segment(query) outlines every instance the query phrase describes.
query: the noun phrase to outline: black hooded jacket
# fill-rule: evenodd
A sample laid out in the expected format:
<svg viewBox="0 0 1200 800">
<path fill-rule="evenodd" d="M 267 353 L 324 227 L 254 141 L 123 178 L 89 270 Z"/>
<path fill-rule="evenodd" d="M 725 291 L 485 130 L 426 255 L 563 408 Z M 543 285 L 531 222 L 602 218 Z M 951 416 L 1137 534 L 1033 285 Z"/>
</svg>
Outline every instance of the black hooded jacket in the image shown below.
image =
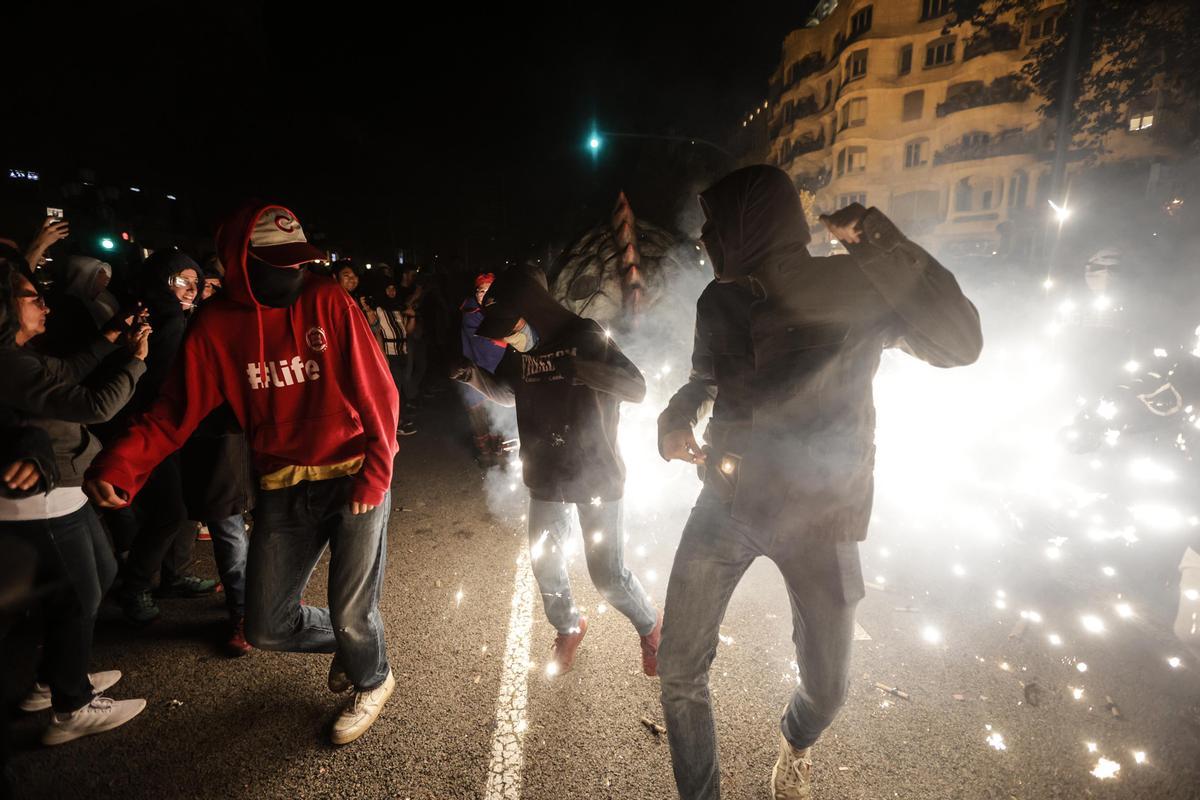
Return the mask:
<svg viewBox="0 0 1200 800">
<path fill-rule="evenodd" d="M 535 500 L 584 503 L 596 498 L 610 502 L 623 497 L 625 470 L 618 448 L 619 402 L 641 402 L 646 392 L 644 377 L 595 321 L 579 317 L 559 305 L 548 292 L 541 277 L 514 268 L 498 277 L 484 299 L 484 319 L 479 330 L 505 328 L 499 336 L 510 333 L 517 318 L 524 318 L 537 334 L 539 343 L 530 351 L 522 354 L 509 347 L 492 375 L 472 364 L 464 380 L 497 403 L 516 406 L 525 484 Z"/>
<path fill-rule="evenodd" d="M 765 164 L 737 170 L 700 195 L 711 229 L 705 242 L 719 252 L 723 277 L 736 282 L 710 284 L 698 300 L 692 374 L 659 418 L 660 445 L 667 432 L 690 429 L 713 407 L 713 417 L 704 437 L 709 448 L 705 483 L 731 503 L 735 519 L 805 536 L 858 540 L 865 538 L 873 491 L 875 411 L 871 386 L 884 348 L 897 346 L 935 366 L 948 367 L 973 363 L 983 346 L 978 315 L 951 274 L 922 249 L 905 238 L 878 209 L 870 209 L 863 220 L 864 242 L 849 246 L 850 255 L 815 258 L 807 253 L 808 232 L 799 198 L 787 174 Z"/>
</svg>

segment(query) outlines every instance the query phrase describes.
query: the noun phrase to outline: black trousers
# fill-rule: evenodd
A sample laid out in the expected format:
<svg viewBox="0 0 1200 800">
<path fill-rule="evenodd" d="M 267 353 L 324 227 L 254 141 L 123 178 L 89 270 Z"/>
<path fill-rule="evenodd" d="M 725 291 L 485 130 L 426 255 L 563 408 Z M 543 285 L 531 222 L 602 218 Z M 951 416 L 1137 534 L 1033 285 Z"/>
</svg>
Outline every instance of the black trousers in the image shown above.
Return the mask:
<svg viewBox="0 0 1200 800">
<path fill-rule="evenodd" d="M 120 549 L 124 545 L 129 547 L 129 555 L 125 566 L 123 592 L 130 593 L 151 589 L 155 574 L 162 568 L 164 583 L 185 572 L 192 560 L 194 547 L 194 525 L 188 521 L 178 454 L 172 454 L 155 469 L 141 491 L 130 506 L 110 513 L 106 518 Z"/>
</svg>

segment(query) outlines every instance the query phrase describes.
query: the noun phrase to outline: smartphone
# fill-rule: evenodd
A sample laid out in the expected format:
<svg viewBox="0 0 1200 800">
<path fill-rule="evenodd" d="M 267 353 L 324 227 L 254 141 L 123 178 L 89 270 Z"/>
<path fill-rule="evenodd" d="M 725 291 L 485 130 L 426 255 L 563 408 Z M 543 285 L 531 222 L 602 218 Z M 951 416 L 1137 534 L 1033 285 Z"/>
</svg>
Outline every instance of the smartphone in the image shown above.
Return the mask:
<svg viewBox="0 0 1200 800">
<path fill-rule="evenodd" d="M 46 211 L 47 217 L 59 220 L 64 219 L 64 213 L 63 209 L 59 208 L 47 207 Z"/>
</svg>

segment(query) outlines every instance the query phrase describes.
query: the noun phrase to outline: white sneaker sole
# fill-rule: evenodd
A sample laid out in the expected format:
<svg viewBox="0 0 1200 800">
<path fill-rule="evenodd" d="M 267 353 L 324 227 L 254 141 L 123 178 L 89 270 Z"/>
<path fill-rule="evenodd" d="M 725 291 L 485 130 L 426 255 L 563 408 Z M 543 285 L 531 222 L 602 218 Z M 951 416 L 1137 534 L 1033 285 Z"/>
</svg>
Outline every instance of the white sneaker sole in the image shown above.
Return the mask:
<svg viewBox="0 0 1200 800">
<path fill-rule="evenodd" d="M 369 713 L 359 720 L 351 727 L 339 730 L 336 721 L 331 734 L 331 742 L 336 745 L 344 745 L 352 742 L 366 733 L 378 718 L 394 691 L 395 685 L 394 677 L 389 673 L 385 687 L 385 694 L 373 711 Z M 338 721 L 342 718 L 340 714 Z"/>
<path fill-rule="evenodd" d="M 96 673 L 90 673 L 88 677 L 92 685 L 94 693 L 101 694 L 119 682 L 123 674 L 118 670 L 110 670 Z M 52 698 L 49 692 L 43 694 L 39 692 L 26 697 L 19 705 L 20 710 L 27 713 L 35 713 L 52 708 Z"/>
<path fill-rule="evenodd" d="M 72 728 L 64 726 L 57 726 L 52 722 L 45 732 L 42 738 L 42 743 L 47 746 L 53 746 L 63 744 L 80 738 L 112 730 L 125 724 L 141 713 L 146 708 L 146 701 L 142 699 L 118 701 L 112 712 L 99 723 L 93 726 Z"/>
</svg>

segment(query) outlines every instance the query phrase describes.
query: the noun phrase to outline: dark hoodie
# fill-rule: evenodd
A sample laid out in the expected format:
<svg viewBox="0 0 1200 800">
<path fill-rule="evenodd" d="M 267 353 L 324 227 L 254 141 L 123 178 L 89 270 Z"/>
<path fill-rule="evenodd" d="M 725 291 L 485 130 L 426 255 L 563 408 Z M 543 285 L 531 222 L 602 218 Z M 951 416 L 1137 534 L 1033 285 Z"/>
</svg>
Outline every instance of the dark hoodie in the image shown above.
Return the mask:
<svg viewBox="0 0 1200 800">
<path fill-rule="evenodd" d="M 677 392 L 659 419 L 660 440 L 671 431 L 691 429 L 714 401 L 712 421 L 705 435 L 709 450 L 705 483 L 731 503 L 735 519 L 808 535 L 857 540 L 865 539 L 873 486 L 875 412 L 871 385 L 884 348 L 896 346 L 940 368 L 968 364 L 977 359 L 982 343 L 978 314 L 951 274 L 921 248 L 904 238 L 883 214 L 872 208 L 863 219 L 864 243 L 849 246 L 850 255 L 812 258 L 804 245 L 810 240 L 799 198 L 786 173 L 762 164 L 737 170 L 700 195 L 710 226 L 705 239 L 726 278 L 736 282 L 710 284 L 698 301 L 693 366 L 689 382 Z"/>
<path fill-rule="evenodd" d="M 390 486 L 398 420 L 398 397 L 387 366 L 361 311 L 333 279 L 304 271 L 297 300 L 283 308 L 264 305 L 253 293 L 247 273 L 249 239 L 255 220 L 274 205 L 246 205 L 217 231 L 218 254 L 226 270 L 223 293 L 199 308 L 160 397 L 121 438 L 105 449 L 88 473 L 134 495 L 157 464 L 181 446 L 209 412 L 226 401 L 248 437 L 262 488 L 281 488 L 305 481 L 355 475 L 354 488 L 348 500 L 379 506 Z"/>
<path fill-rule="evenodd" d="M 645 395 L 645 379 L 596 322 L 571 313 L 553 300 L 540 277 L 515 268 L 498 276 L 484 299 L 484 318 L 478 331 L 497 338 L 511 332 L 517 318 L 524 318 L 537 334 L 538 344 L 526 354 L 509 348 L 492 375 L 472 364 L 465 381 L 496 402 L 516 406 L 525 484 L 534 500 L 585 503 L 595 498 L 611 502 L 623 497 L 625 472 L 617 442 L 620 401 L 641 402 Z"/>
</svg>

